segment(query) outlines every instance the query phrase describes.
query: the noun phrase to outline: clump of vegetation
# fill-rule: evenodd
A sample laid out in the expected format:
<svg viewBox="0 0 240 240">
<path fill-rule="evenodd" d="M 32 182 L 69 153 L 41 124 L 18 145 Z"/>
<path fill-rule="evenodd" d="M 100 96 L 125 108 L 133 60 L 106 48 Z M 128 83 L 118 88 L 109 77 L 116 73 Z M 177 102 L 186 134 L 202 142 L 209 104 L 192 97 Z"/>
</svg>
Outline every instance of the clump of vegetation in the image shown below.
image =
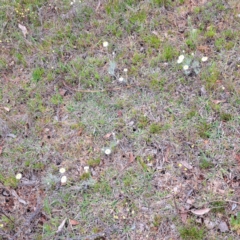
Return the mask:
<svg viewBox="0 0 240 240">
<path fill-rule="evenodd" d="M 90 167 L 95 167 L 99 165 L 101 161 L 101 159 L 99 158 L 95 158 L 97 159 L 91 159 L 87 161 L 87 165 Z"/>
<path fill-rule="evenodd" d="M 231 216 L 230 223 L 232 230 L 236 231 L 239 235 L 240 233 L 240 213 L 238 212 L 236 216 Z"/>
<path fill-rule="evenodd" d="M 204 239 L 204 231 L 203 229 L 199 229 L 199 228 L 193 225 L 190 225 L 183 227 L 179 230 L 181 238 L 184 240 L 200 240 Z"/>
</svg>

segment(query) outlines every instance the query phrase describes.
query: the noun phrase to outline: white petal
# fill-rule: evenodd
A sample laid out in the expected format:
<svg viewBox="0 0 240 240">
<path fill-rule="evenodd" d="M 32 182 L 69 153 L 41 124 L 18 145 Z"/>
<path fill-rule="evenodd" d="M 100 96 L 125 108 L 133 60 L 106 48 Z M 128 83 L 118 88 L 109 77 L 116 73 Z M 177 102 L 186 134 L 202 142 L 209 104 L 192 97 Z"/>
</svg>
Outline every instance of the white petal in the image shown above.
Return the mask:
<svg viewBox="0 0 240 240">
<path fill-rule="evenodd" d="M 21 173 L 17 173 L 19 174 L 16 174 L 16 179 L 19 180 L 22 178 L 22 174 Z"/>
<path fill-rule="evenodd" d="M 188 65 L 184 65 L 183 68 L 184 70 L 188 70 L 189 68 L 189 66 Z"/>
<path fill-rule="evenodd" d="M 119 79 L 119 82 L 123 82 L 124 80 L 123 76 L 122 78 L 121 76 Z"/>
<path fill-rule="evenodd" d="M 106 149 L 105 150 L 105 154 L 107 155 L 111 154 L 111 150 L 112 149 L 108 148 Z"/>
<path fill-rule="evenodd" d="M 109 43 L 106 41 L 103 42 L 103 47 L 108 47 Z"/>
<path fill-rule="evenodd" d="M 66 171 L 66 169 L 64 168 L 60 168 L 59 171 L 61 173 L 65 173 Z"/>
<path fill-rule="evenodd" d="M 89 166 L 85 166 L 84 169 L 84 170 L 87 174 L 89 171 Z"/>
<path fill-rule="evenodd" d="M 62 184 L 66 184 L 67 180 L 67 177 L 66 176 L 62 176 L 61 181 Z"/>
<path fill-rule="evenodd" d="M 206 62 L 208 59 L 208 57 L 202 57 L 201 61 L 202 59 L 202 62 Z"/>
</svg>

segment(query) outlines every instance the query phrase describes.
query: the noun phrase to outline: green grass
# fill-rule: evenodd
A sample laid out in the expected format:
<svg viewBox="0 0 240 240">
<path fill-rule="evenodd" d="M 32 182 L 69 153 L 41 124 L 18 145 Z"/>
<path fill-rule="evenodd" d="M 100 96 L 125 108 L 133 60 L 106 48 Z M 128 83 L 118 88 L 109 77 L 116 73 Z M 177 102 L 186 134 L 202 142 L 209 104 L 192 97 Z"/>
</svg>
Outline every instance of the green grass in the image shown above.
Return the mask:
<svg viewBox="0 0 240 240">
<path fill-rule="evenodd" d="M 191 226 L 187 226 L 180 229 L 180 235 L 183 240 L 202 240 L 204 237 L 204 230 L 202 229 L 198 229 L 197 227 L 193 226 L 189 225 Z"/>
<path fill-rule="evenodd" d="M 236 209 L 232 211 L 230 201 L 237 201 L 235 186 L 238 147 L 239 105 L 239 39 L 236 0 L 228 2 L 229 7 L 221 0 L 211 0 L 204 4 L 200 1 L 191 8 L 188 1 L 152 0 L 133 0 L 93 1 L 59 1 L 40 0 L 8 1 L 3 0 L 0 7 L 0 166 L 0 183 L 4 193 L 1 199 L 0 230 L 11 238 L 17 233 L 21 239 L 25 216 L 34 212 L 40 198 L 43 209 L 32 222 L 27 237 L 33 239 L 72 238 L 97 239 L 107 233 L 110 239 L 161 239 L 210 239 L 223 237 L 216 227 L 208 232 L 203 224 L 196 223 L 193 214 L 187 211 L 186 225 L 175 211 L 185 209 L 189 185 L 195 188 L 190 198 L 195 201 L 190 207 L 200 208 L 204 206 L 213 209 L 205 216 L 216 222 L 224 220 L 232 229 L 223 235 L 230 239 L 237 239 L 239 231 Z M 191 164 L 192 169 L 178 168 L 181 162 Z M 65 217 L 67 220 L 60 233 L 55 233 Z M 18 23 L 26 27 L 28 34 L 24 35 Z M 63 175 L 67 176 L 67 184 L 60 183 Z M 183 63 L 177 63 L 179 55 L 184 55 Z M 24 179 L 16 180 L 16 173 L 21 173 Z M 74 220 L 79 223 L 72 226 L 68 220 Z M 103 151 L 107 148 L 112 148 L 109 155 Z M 66 173 L 59 173 L 60 168 L 66 168 Z M 204 56 L 209 58 L 205 63 L 201 60 Z M 108 47 L 103 46 L 104 40 L 109 43 Z M 224 189 L 219 196 L 218 188 Z M 189 70 L 183 70 L 184 65 L 188 66 Z M 86 165 L 91 169 L 85 173 Z M 28 204 L 18 203 L 21 199 Z M 14 197 L 13 189 L 19 197 Z M 173 198 L 174 191 L 176 206 Z"/>
</svg>

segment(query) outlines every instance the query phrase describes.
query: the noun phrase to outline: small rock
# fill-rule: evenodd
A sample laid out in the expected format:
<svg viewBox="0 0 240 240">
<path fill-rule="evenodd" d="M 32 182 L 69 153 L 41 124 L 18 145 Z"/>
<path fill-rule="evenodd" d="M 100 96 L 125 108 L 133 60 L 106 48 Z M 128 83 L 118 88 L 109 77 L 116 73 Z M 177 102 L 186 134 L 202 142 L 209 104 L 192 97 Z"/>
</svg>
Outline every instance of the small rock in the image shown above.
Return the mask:
<svg viewBox="0 0 240 240">
<path fill-rule="evenodd" d="M 230 231 L 229 230 L 229 229 L 225 221 L 221 221 L 219 225 L 218 224 L 218 228 L 222 233 Z"/>
</svg>

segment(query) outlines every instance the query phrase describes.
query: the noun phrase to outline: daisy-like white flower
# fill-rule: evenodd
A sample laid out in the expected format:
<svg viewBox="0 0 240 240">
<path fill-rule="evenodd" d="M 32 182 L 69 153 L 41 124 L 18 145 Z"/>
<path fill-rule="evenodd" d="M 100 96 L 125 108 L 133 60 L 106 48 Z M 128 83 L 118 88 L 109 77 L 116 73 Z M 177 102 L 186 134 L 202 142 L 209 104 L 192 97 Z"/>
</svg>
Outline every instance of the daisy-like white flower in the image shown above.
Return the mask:
<svg viewBox="0 0 240 240">
<path fill-rule="evenodd" d="M 64 185 L 65 185 L 67 181 L 67 177 L 66 176 L 62 176 L 61 180 L 61 184 Z"/>
<path fill-rule="evenodd" d="M 208 57 L 202 57 L 201 61 L 204 62 L 206 62 L 208 59 Z"/>
<path fill-rule="evenodd" d="M 124 80 L 123 76 L 122 78 L 121 76 L 119 79 L 119 82 L 123 82 Z"/>
<path fill-rule="evenodd" d="M 125 72 L 128 72 L 128 69 L 126 68 L 125 67 L 123 71 Z"/>
<path fill-rule="evenodd" d="M 104 41 L 103 43 L 103 47 L 106 47 L 107 48 L 109 44 L 107 41 Z"/>
<path fill-rule="evenodd" d="M 20 180 L 22 178 L 22 174 L 21 173 L 17 173 L 15 177 L 16 177 L 17 180 Z"/>
<path fill-rule="evenodd" d="M 184 65 L 183 68 L 183 70 L 188 70 L 189 68 L 189 66 L 188 65 Z"/>
<path fill-rule="evenodd" d="M 106 155 L 110 155 L 111 153 L 111 149 L 110 148 L 106 148 L 104 152 L 105 152 Z"/>
<path fill-rule="evenodd" d="M 61 168 L 60 167 L 59 172 L 63 174 L 64 172 L 65 174 L 66 170 L 65 168 Z"/>
<path fill-rule="evenodd" d="M 88 173 L 90 168 L 88 167 L 90 166 L 85 166 L 84 169 L 85 172 Z"/>
<path fill-rule="evenodd" d="M 184 55 L 180 55 L 178 58 L 177 62 L 178 64 L 182 63 L 184 59 Z"/>
</svg>

